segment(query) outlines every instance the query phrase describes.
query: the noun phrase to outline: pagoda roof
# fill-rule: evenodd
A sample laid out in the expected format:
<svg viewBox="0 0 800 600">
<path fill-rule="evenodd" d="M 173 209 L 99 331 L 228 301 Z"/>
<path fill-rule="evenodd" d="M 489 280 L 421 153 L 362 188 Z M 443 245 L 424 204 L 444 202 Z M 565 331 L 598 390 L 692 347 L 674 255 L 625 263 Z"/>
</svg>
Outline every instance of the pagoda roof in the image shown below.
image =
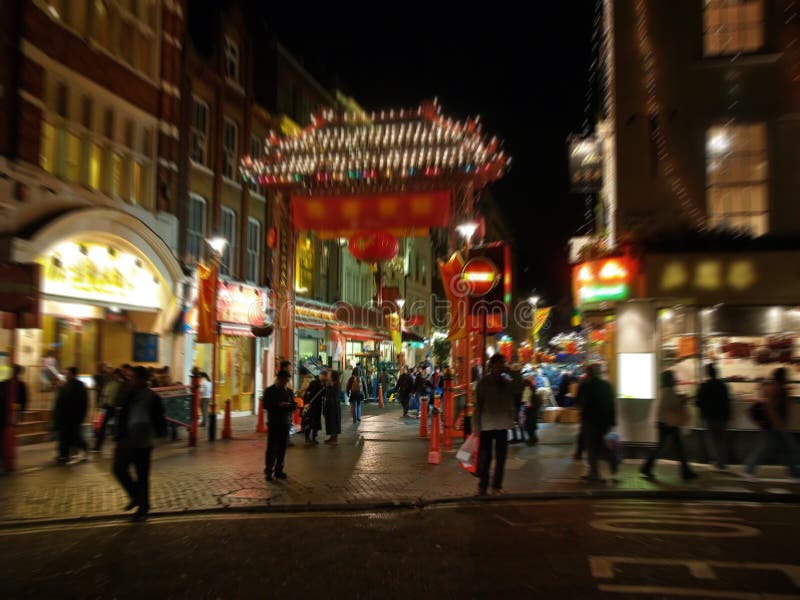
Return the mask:
<svg viewBox="0 0 800 600">
<path fill-rule="evenodd" d="M 327 109 L 313 116 L 311 125 L 286 137 L 272 132 L 265 142 L 264 156 L 258 157 L 245 156 L 241 161 L 240 172 L 244 182 L 270 187 L 290 187 L 293 193 L 330 193 L 369 191 L 410 191 L 424 189 L 438 189 L 469 183 L 478 188 L 502 177 L 511 162 L 495 137 L 488 139 L 483 135 L 478 118 L 457 121 L 443 116 L 436 100 L 424 102 L 416 109 L 382 111 L 378 113 L 340 113 Z"/>
</svg>

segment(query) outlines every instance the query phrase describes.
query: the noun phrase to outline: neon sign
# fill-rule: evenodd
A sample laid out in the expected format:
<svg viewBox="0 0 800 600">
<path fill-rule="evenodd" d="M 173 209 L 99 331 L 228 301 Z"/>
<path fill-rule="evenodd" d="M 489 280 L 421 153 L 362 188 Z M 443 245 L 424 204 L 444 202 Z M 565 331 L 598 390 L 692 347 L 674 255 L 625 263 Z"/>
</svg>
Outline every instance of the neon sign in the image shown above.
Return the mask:
<svg viewBox="0 0 800 600">
<path fill-rule="evenodd" d="M 621 258 L 611 258 L 584 263 L 576 266 L 573 271 L 573 291 L 578 305 L 591 304 L 603 302 L 624 300 L 630 297 L 631 269 L 626 260 Z"/>
</svg>

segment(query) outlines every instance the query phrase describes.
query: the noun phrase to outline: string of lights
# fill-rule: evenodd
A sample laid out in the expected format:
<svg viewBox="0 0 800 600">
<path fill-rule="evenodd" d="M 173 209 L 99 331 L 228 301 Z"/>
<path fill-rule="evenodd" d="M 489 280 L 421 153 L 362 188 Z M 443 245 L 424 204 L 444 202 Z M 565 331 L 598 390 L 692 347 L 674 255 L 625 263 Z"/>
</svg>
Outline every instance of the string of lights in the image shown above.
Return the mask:
<svg viewBox="0 0 800 600">
<path fill-rule="evenodd" d="M 658 95 L 657 72 L 658 68 L 656 55 L 649 33 L 647 0 L 636 0 L 635 5 L 636 19 L 637 47 L 640 57 L 643 74 L 643 80 L 646 96 L 646 106 L 647 114 L 653 124 L 651 135 L 656 147 L 656 152 L 659 160 L 664 166 L 664 174 L 683 214 L 687 214 L 694 225 L 702 227 L 705 223 L 704 213 L 699 210 L 690 195 L 686 186 L 683 181 L 669 147 L 662 123 L 664 111 Z"/>
</svg>

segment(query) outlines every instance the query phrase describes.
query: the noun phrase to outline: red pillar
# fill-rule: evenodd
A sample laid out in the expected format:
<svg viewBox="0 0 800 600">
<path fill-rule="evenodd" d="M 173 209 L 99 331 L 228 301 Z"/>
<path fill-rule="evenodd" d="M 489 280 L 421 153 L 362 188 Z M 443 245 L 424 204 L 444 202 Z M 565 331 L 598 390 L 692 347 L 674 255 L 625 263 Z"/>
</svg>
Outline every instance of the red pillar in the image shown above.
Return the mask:
<svg viewBox="0 0 800 600">
<path fill-rule="evenodd" d="M 265 412 L 263 402 L 263 397 L 257 401 L 260 403 L 258 407 L 256 433 L 266 433 L 267 431 L 265 420 Z"/>
<path fill-rule="evenodd" d="M 225 403 L 224 425 L 222 433 L 222 439 L 232 439 L 231 414 L 231 402 L 229 398 Z"/>
<path fill-rule="evenodd" d="M 439 398 L 435 396 L 430 442 L 428 458 L 428 462 L 431 464 L 440 464 L 441 460 L 440 442 L 439 413 Z"/>
<path fill-rule="evenodd" d="M 443 392 L 444 396 L 444 450 L 451 450 L 453 446 L 452 440 L 454 419 L 454 399 L 451 379 L 445 379 Z"/>
</svg>

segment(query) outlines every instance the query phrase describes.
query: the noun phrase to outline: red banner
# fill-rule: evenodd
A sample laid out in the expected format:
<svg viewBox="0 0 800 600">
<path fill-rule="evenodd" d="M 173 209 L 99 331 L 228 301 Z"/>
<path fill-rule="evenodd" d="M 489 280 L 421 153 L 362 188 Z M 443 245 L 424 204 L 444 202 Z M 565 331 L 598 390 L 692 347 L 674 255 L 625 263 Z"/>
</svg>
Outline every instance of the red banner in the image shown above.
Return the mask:
<svg viewBox="0 0 800 600">
<path fill-rule="evenodd" d="M 450 324 L 448 335 L 448 340 L 452 341 L 460 339 L 466 334 L 467 307 L 467 298 L 464 292 L 461 276 L 464 265 L 464 261 L 461 255 L 456 251 L 446 263 L 439 261 L 439 267 L 447 300 L 450 306 L 449 312 Z"/>
<path fill-rule="evenodd" d="M 198 288 L 197 311 L 197 328 L 196 339 L 197 343 L 212 343 L 214 339 L 216 322 L 214 311 L 214 307 L 218 275 L 216 266 L 208 267 L 202 264 L 198 264 Z"/>
<path fill-rule="evenodd" d="M 450 219 L 450 191 L 435 191 L 433 192 L 415 192 L 353 195 L 349 196 L 292 196 L 292 216 L 295 230 L 321 232 L 333 230 L 414 230 L 448 226 Z"/>
</svg>

